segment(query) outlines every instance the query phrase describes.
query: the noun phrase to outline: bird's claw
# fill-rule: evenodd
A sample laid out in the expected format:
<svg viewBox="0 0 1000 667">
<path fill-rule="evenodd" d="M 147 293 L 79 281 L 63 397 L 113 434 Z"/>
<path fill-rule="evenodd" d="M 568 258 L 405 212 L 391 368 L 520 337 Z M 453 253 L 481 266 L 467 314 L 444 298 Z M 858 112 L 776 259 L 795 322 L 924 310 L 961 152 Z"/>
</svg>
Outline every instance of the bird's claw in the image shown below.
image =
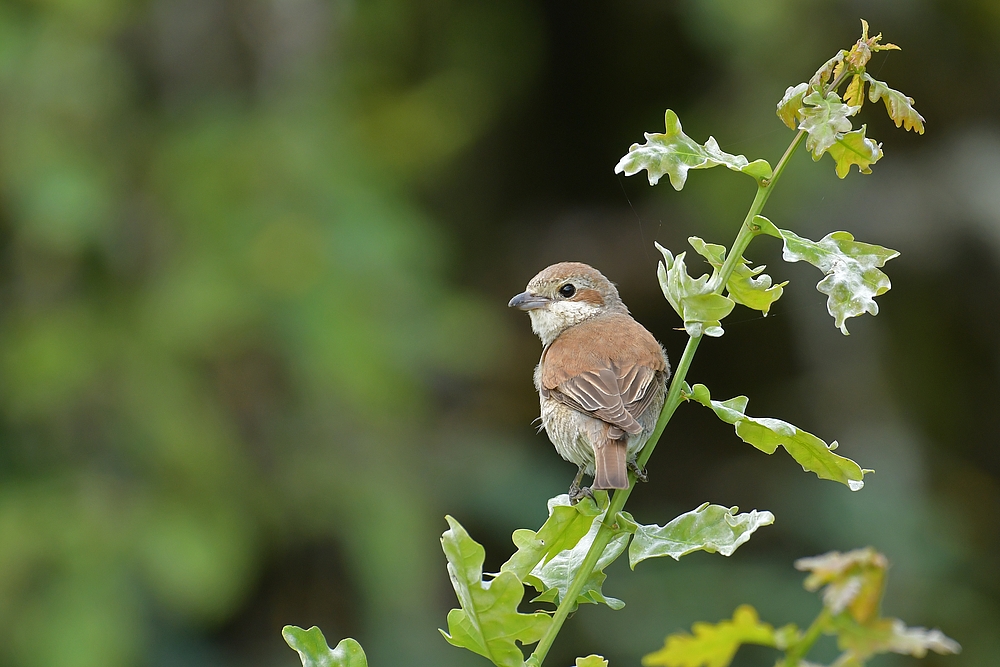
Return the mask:
<svg viewBox="0 0 1000 667">
<path fill-rule="evenodd" d="M 580 502 L 583 498 L 588 497 L 596 501 L 593 492 L 590 487 L 582 487 L 575 483 L 570 488 L 568 494 L 572 506 Z"/>
<path fill-rule="evenodd" d="M 638 465 L 636 461 L 633 460 L 628 462 L 628 466 L 629 470 L 633 472 L 637 480 L 644 483 L 648 481 L 648 475 L 646 471 Z"/>
</svg>

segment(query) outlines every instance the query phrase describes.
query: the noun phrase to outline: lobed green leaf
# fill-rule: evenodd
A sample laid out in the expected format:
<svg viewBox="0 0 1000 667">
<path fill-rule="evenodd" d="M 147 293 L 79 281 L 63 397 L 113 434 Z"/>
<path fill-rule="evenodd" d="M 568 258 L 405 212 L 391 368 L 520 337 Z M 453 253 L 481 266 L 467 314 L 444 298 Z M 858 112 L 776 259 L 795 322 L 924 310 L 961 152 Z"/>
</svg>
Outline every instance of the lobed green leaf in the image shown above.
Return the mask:
<svg viewBox="0 0 1000 667">
<path fill-rule="evenodd" d="M 713 410 L 720 419 L 735 426 L 736 433 L 745 442 L 768 454 L 773 454 L 780 445 L 807 471 L 812 472 L 821 478 L 841 482 L 854 491 L 862 489 L 864 473 L 872 471 L 863 469 L 852 460 L 832 453 L 837 443 L 827 444 L 821 439 L 786 422 L 770 418 L 754 418 L 745 414 L 749 398 L 740 396 L 724 401 L 712 400 L 708 388 L 702 384 L 695 384 L 692 389 L 689 397 Z"/>
<path fill-rule="evenodd" d="M 924 118 L 913 108 L 914 100 L 899 91 L 893 89 L 883 82 L 877 80 L 867 74 L 863 74 L 864 79 L 870 84 L 869 93 L 870 102 L 876 102 L 882 98 L 888 114 L 897 127 L 903 126 L 905 130 L 912 130 L 920 134 L 924 134 Z"/>
<path fill-rule="evenodd" d="M 679 191 L 685 184 L 689 169 L 703 169 L 723 165 L 732 170 L 747 173 L 756 179 L 770 177 L 772 168 L 762 159 L 750 163 L 745 156 L 728 154 L 720 149 L 713 136 L 703 145 L 696 142 L 683 132 L 679 119 L 673 111 L 668 109 L 665 114 L 665 133 L 643 133 L 647 141 L 643 144 L 633 144 L 615 167 L 615 172 L 631 176 L 645 168 L 650 185 L 656 185 L 663 176 L 667 175 L 672 186 Z"/>
<path fill-rule="evenodd" d="M 675 257 L 665 248 L 656 243 L 657 248 L 663 256 L 663 260 L 658 265 L 657 274 L 662 291 L 665 297 L 684 322 L 685 331 L 692 337 L 703 335 L 718 337 L 724 334 L 720 321 L 734 309 L 735 302 L 730 298 L 715 293 L 709 277 L 706 273 L 695 280 L 688 274 L 685 263 L 685 253 L 681 253 Z"/>
<path fill-rule="evenodd" d="M 771 277 L 761 272 L 767 267 L 761 266 L 750 269 L 748 260 L 741 257 L 729 279 L 726 286 L 729 298 L 737 303 L 762 312 L 766 317 L 772 304 L 780 298 L 787 281 L 773 286 Z M 726 248 L 717 244 L 707 243 L 698 237 L 692 236 L 688 240 L 696 252 L 707 260 L 714 267 L 713 279 L 721 268 L 725 260 Z"/>
<path fill-rule="evenodd" d="M 790 262 L 806 261 L 825 273 L 826 277 L 818 283 L 817 290 L 828 296 L 827 307 L 836 324 L 845 335 L 849 334 L 845 323 L 847 319 L 867 313 L 877 315 L 878 307 L 873 298 L 888 291 L 892 287 L 889 277 L 879 269 L 888 261 L 900 255 L 897 251 L 880 246 L 855 241 L 850 233 L 841 231 L 830 233 L 818 242 L 803 238 L 788 230 L 778 229 L 763 216 L 756 216 L 755 221 L 768 233 L 782 239 L 784 244 L 783 259 Z"/>
<path fill-rule="evenodd" d="M 678 560 L 683 556 L 696 551 L 717 552 L 728 557 L 741 545 L 745 543 L 758 528 L 774 523 L 774 516 L 771 512 L 753 510 L 748 513 L 736 514 L 739 509 L 705 503 L 694 510 L 682 514 L 663 526 L 637 524 L 628 513 L 622 512 L 622 519 L 634 534 L 629 550 L 629 562 L 632 569 L 645 559 L 668 556 Z"/>
<path fill-rule="evenodd" d="M 724 262 L 727 249 L 723 245 L 706 242 L 699 237 L 695 236 L 688 237 L 688 242 L 697 253 L 706 259 L 715 270 L 712 275 L 714 277 Z"/>
<path fill-rule="evenodd" d="M 608 667 L 608 661 L 603 658 L 603 656 L 593 654 L 586 657 L 576 659 L 575 663 L 575 667 Z"/>
<path fill-rule="evenodd" d="M 861 74 L 853 75 L 844 95 L 844 103 L 850 106 L 856 106 L 860 109 L 863 105 L 864 101 L 864 86 L 865 80 Z"/>
<path fill-rule="evenodd" d="M 842 617 L 833 624 L 838 636 L 838 646 L 859 662 L 863 662 L 872 655 L 891 652 L 921 658 L 931 651 L 941 654 L 958 654 L 961 650 L 960 644 L 937 629 L 930 630 L 920 627 L 907 627 L 902 620 L 894 618 L 882 618 L 868 624 L 858 624 L 848 617 Z"/>
<path fill-rule="evenodd" d="M 845 58 L 849 52 L 845 50 L 841 50 L 834 56 L 824 63 L 814 74 L 810 79 L 808 85 L 810 90 L 819 91 L 829 82 L 830 78 L 838 68 L 842 66 Z"/>
<path fill-rule="evenodd" d="M 589 531 L 572 549 L 562 551 L 546 562 L 536 566 L 529 575 L 524 578 L 524 583 L 531 585 L 540 593 L 533 601 L 549 602 L 558 605 L 565 596 L 573 579 L 587 555 L 601 525 L 607 506 L 607 502 L 601 502 L 604 512 L 593 518 Z M 593 571 L 573 605 L 572 609 L 583 603 L 604 604 L 616 610 L 624 607 L 624 602 L 615 598 L 604 596 L 602 587 L 607 575 L 602 571 L 615 560 L 625 550 L 630 534 L 623 531 L 613 537 L 599 559 Z"/>
<path fill-rule="evenodd" d="M 877 52 L 887 50 L 900 50 L 898 46 L 890 43 L 880 44 L 882 37 L 882 32 L 872 37 L 868 37 L 869 25 L 865 19 L 861 19 L 862 27 L 862 36 L 848 54 L 846 55 L 845 60 L 855 68 L 863 68 L 870 59 L 873 52 Z"/>
<path fill-rule="evenodd" d="M 773 170 L 769 163 L 763 159 L 757 159 L 741 168 L 740 171 L 750 176 L 759 182 L 764 179 L 770 179 L 773 175 Z"/>
<path fill-rule="evenodd" d="M 787 88 L 783 97 L 778 103 L 776 112 L 779 118 L 791 129 L 797 129 L 802 118 L 801 111 L 803 98 L 811 88 L 808 83 L 803 82 L 795 86 L 791 86 Z"/>
<path fill-rule="evenodd" d="M 513 572 L 522 582 L 542 560 L 547 562 L 562 551 L 573 548 L 590 529 L 601 510 L 593 500 L 585 498 L 574 506 L 566 493 L 550 499 L 547 503 L 549 517 L 537 532 L 527 529 L 521 529 L 514 532 L 512 538 L 515 545 L 518 549 L 501 568 L 501 572 Z"/>
<path fill-rule="evenodd" d="M 857 165 L 862 174 L 871 174 L 870 165 L 878 161 L 883 155 L 880 144 L 866 137 L 866 125 L 862 125 L 860 129 L 840 135 L 826 152 L 836 161 L 836 173 L 841 180 L 846 177 L 852 164 Z"/>
<path fill-rule="evenodd" d="M 925 656 L 928 650 L 941 654 L 956 654 L 961 652 L 961 647 L 959 643 L 943 634 L 939 629 L 928 629 L 920 627 L 907 627 L 900 619 L 889 619 L 892 623 L 892 630 L 887 647 L 889 651 L 921 658 Z"/>
<path fill-rule="evenodd" d="M 367 667 L 367 660 L 363 649 L 356 640 L 349 638 L 342 639 L 334 649 L 330 649 L 324 636 L 320 629 L 314 626 L 307 630 L 291 625 L 287 625 L 282 630 L 282 635 L 288 645 L 298 653 L 303 667 Z"/>
<path fill-rule="evenodd" d="M 839 96 L 833 91 L 824 96 L 819 92 L 812 92 L 802 99 L 804 105 L 799 112 L 801 120 L 798 128 L 807 132 L 806 147 L 811 153 L 814 160 L 818 160 L 837 140 L 842 134 L 851 130 L 852 126 L 848 118 L 856 113 L 860 107 L 843 104 Z"/>
<path fill-rule="evenodd" d="M 742 605 L 735 610 L 732 620 L 725 620 L 716 624 L 696 623 L 692 626 L 692 634 L 679 633 L 668 636 L 662 649 L 643 657 L 642 664 L 647 667 L 728 667 L 741 644 L 752 644 L 775 647 L 776 643 L 776 631 L 771 625 L 761 622 L 755 609 L 749 605 Z"/>
<path fill-rule="evenodd" d="M 441 543 L 448 562 L 448 572 L 462 609 L 452 609 L 448 615 L 448 632 L 441 631 L 446 640 L 453 645 L 466 648 L 489 659 L 499 667 L 523 667 L 524 661 L 523 654 L 515 642 L 526 644 L 537 642 L 551 623 L 551 617 L 545 613 L 522 614 L 516 610 L 524 595 L 523 584 L 513 572 L 502 572 L 489 582 L 482 579 L 482 569 L 485 556 L 485 549 L 473 540 L 456 520 L 447 515 L 450 528 L 442 534 Z"/>
</svg>

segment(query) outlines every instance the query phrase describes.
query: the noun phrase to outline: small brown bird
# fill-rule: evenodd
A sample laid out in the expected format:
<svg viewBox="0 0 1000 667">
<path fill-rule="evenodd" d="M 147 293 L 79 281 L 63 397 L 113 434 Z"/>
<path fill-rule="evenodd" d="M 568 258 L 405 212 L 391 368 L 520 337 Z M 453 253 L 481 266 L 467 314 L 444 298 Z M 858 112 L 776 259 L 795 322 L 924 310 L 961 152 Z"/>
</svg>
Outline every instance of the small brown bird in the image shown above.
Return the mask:
<svg viewBox="0 0 1000 667">
<path fill-rule="evenodd" d="M 560 456 L 580 468 L 569 492 L 574 502 L 590 492 L 579 487 L 584 474 L 593 475 L 593 489 L 622 489 L 628 486 L 627 470 L 631 467 L 642 480 L 646 475 L 635 465 L 635 458 L 651 434 L 663 405 L 670 368 L 664 349 L 645 328 L 632 318 L 613 284 L 597 270 L 584 263 L 564 262 L 547 267 L 529 281 L 526 291 L 512 298 L 508 305 L 529 312 L 533 331 L 540 337 L 544 348 L 533 378 L 540 398 L 542 424 Z"/>
</svg>

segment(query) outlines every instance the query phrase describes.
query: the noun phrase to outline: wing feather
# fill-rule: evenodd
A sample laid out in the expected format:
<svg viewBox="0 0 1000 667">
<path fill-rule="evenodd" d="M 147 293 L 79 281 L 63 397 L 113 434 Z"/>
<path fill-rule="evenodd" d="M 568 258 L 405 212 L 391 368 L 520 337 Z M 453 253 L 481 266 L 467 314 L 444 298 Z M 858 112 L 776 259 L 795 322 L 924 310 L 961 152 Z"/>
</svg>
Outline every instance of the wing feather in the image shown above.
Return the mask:
<svg viewBox="0 0 1000 667">
<path fill-rule="evenodd" d="M 613 427 L 609 434 L 614 439 L 641 432 L 642 428 L 637 420 L 649 406 L 658 386 L 669 373 L 669 367 L 661 347 L 644 328 L 627 315 L 614 315 L 582 323 L 563 333 L 543 354 L 540 390 L 576 410 L 600 419 Z M 627 353 L 620 344 L 623 334 L 632 344 L 627 346 L 631 352 Z"/>
<path fill-rule="evenodd" d="M 618 427 L 628 433 L 635 434 L 641 432 L 642 428 L 627 409 L 623 401 L 617 375 L 610 367 L 596 371 L 588 371 L 568 379 L 549 392 L 551 396 L 577 410 L 591 415 L 607 423 Z"/>
</svg>

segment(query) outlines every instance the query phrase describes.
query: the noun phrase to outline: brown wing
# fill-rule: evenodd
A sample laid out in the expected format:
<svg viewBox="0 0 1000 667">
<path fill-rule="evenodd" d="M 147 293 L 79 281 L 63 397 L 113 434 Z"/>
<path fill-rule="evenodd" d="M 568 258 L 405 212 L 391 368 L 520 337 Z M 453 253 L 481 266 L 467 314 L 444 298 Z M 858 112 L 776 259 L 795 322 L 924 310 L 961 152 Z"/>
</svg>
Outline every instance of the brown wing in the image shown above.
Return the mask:
<svg viewBox="0 0 1000 667">
<path fill-rule="evenodd" d="M 606 368 L 599 371 L 587 371 L 569 379 L 548 392 L 550 396 L 581 412 L 589 414 L 632 434 L 638 433 L 643 429 L 626 408 L 622 396 L 622 390 L 618 383 L 618 375 L 613 368 Z"/>
<path fill-rule="evenodd" d="M 591 415 L 628 433 L 638 433 L 643 429 L 636 420 L 648 406 L 655 391 L 651 391 L 659 374 L 669 372 L 663 350 L 650 333 L 626 314 L 614 314 L 587 321 L 566 330 L 549 346 L 543 358 L 542 387 L 553 398 L 577 410 Z"/>
<path fill-rule="evenodd" d="M 669 369 L 663 370 L 657 370 L 644 366 L 634 366 L 631 371 L 631 375 L 624 378 L 619 383 L 622 388 L 623 401 L 628 412 L 638 419 L 646 411 L 656 394 L 656 386 L 665 381 L 666 377 L 669 377 Z"/>
</svg>

